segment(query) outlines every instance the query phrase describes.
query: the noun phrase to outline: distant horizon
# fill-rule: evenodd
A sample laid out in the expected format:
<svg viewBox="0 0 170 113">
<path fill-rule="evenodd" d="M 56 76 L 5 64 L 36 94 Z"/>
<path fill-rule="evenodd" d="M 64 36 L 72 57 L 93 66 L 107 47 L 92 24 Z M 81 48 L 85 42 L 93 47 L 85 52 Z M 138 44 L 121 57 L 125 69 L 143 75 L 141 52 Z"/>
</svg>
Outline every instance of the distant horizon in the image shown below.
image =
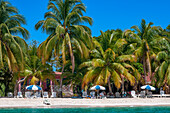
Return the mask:
<svg viewBox="0 0 170 113">
<path fill-rule="evenodd" d="M 87 8 L 85 15 L 93 18 L 93 25 L 89 26 L 92 32 L 92 36 L 96 36 L 96 37 L 100 35 L 100 31 L 105 31 L 113 29 L 115 30 L 118 29 L 124 30 L 129 29 L 134 25 L 140 25 L 142 19 L 145 19 L 147 23 L 152 22 L 154 23 L 153 26 L 161 26 L 164 30 L 170 23 L 170 21 L 169 8 L 170 1 L 166 0 L 162 0 L 161 2 L 158 0 L 149 0 L 151 1 L 144 0 L 140 2 L 138 0 L 138 2 L 134 0 L 129 0 L 128 2 L 125 0 L 117 1 L 111 0 L 107 0 L 107 2 L 103 2 L 103 0 L 98 0 L 97 2 L 93 0 L 82 0 L 82 1 L 85 5 Z M 7 0 L 8 1 L 19 10 L 19 14 L 23 15 L 26 19 L 27 23 L 28 24 L 23 26 L 30 32 L 30 38 L 25 41 L 30 42 L 32 41 L 30 40 L 35 40 L 39 42 L 39 44 L 44 41 L 49 36 L 45 33 L 41 33 L 43 32 L 40 30 L 36 31 L 34 27 L 37 22 L 44 19 L 44 15 L 48 10 L 47 11 L 48 0 L 44 0 L 42 3 L 42 0 L 31 0 L 27 1 L 19 0 Z"/>
</svg>

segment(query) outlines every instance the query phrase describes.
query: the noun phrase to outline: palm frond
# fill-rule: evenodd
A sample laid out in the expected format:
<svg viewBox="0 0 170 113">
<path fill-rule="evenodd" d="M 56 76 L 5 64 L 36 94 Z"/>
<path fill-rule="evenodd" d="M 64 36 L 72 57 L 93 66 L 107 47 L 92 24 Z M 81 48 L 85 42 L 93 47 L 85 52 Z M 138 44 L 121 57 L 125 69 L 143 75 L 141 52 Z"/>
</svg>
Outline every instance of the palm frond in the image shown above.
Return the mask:
<svg viewBox="0 0 170 113">
<path fill-rule="evenodd" d="M 122 55 L 117 57 L 117 62 L 124 62 L 128 61 L 132 62 L 137 61 L 137 58 L 133 55 Z"/>
<path fill-rule="evenodd" d="M 113 70 L 111 74 L 111 79 L 113 80 L 116 87 L 117 88 L 119 89 L 121 85 L 122 82 L 120 77 L 118 73 L 114 70 Z"/>
<path fill-rule="evenodd" d="M 167 59 L 168 57 L 167 53 L 164 51 L 160 51 L 156 56 L 156 60 L 159 61 L 163 59 Z"/>
<path fill-rule="evenodd" d="M 93 59 L 92 61 L 92 65 L 95 67 L 102 67 L 106 64 L 105 63 L 102 59 Z"/>
</svg>

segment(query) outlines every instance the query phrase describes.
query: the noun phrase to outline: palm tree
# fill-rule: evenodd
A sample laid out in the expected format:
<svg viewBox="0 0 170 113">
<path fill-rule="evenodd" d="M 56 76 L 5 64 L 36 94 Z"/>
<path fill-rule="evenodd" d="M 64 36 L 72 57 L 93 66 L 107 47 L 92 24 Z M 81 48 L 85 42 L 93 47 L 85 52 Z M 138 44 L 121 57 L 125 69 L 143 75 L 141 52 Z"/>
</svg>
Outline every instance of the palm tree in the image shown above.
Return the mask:
<svg viewBox="0 0 170 113">
<path fill-rule="evenodd" d="M 18 14 L 18 10 L 14 7 L 9 3 L 9 2 L 2 0 L 0 2 L 0 67 L 2 68 L 4 67 L 4 63 L 2 62 L 7 62 L 8 66 L 9 66 L 9 70 L 15 72 L 21 69 L 22 71 L 24 68 L 24 50 L 26 53 L 26 43 L 23 39 L 18 36 L 14 36 L 17 34 L 21 34 L 25 39 L 28 39 L 29 33 L 25 28 L 21 27 L 22 24 L 26 24 L 24 17 L 22 15 Z"/>
<path fill-rule="evenodd" d="M 53 73 L 53 69 L 51 65 L 49 65 L 51 64 L 47 62 L 45 65 L 43 65 L 41 60 L 37 55 L 37 41 L 34 40 L 30 45 L 28 49 L 27 57 L 26 58 L 25 71 L 30 72 L 30 74 L 29 75 L 27 74 L 23 74 L 25 77 L 25 75 L 27 76 L 33 76 L 32 80 L 31 81 L 32 83 L 30 84 L 35 84 L 36 81 L 42 80 L 42 81 L 47 79 L 48 78 L 52 79 L 50 80 L 55 80 L 55 74 Z"/>
<path fill-rule="evenodd" d="M 63 64 L 67 63 L 66 62 L 65 54 L 67 48 L 68 49 L 69 49 L 72 65 L 72 72 L 74 72 L 74 63 L 73 46 L 78 46 L 78 47 L 81 52 L 82 55 L 84 53 L 83 49 L 86 49 L 84 44 L 83 41 L 84 40 L 88 40 L 89 38 L 90 29 L 86 26 L 80 24 L 86 22 L 92 25 L 92 20 L 90 17 L 84 16 L 83 17 L 83 12 L 87 11 L 86 10 L 84 4 L 80 1 L 82 0 L 49 0 L 48 8 L 49 10 L 52 9 L 49 12 L 45 13 L 45 20 L 42 20 L 38 22 L 35 26 L 36 29 L 39 29 L 42 25 L 43 30 L 46 31 L 47 34 L 51 34 L 50 35 L 39 47 L 40 51 L 39 51 L 42 56 L 43 54 L 43 60 L 45 60 L 46 61 L 50 56 L 54 49 L 54 53 L 59 57 L 59 55 L 61 47 L 62 47 L 62 51 L 61 49 L 63 60 Z M 84 35 L 82 38 L 79 34 L 81 33 L 81 35 L 85 34 Z M 42 50 L 43 48 L 44 52 L 42 52 Z"/>
<path fill-rule="evenodd" d="M 43 81 L 47 79 L 48 78 L 54 81 L 55 82 L 56 82 L 55 75 L 53 72 L 53 69 L 51 65 L 49 64 L 51 63 L 47 63 L 43 65 L 41 60 L 37 55 L 37 46 L 38 42 L 34 40 L 33 39 L 32 43 L 29 44 L 28 49 L 27 55 L 25 57 L 25 68 L 24 70 L 19 72 L 19 76 L 15 78 L 16 79 L 18 80 L 18 77 L 22 78 L 23 77 L 25 78 L 16 82 L 15 89 L 14 87 L 15 91 L 13 92 L 17 92 L 17 88 L 19 83 L 24 82 L 24 84 L 26 83 L 27 79 L 27 78 L 31 76 L 32 78 L 30 82 L 30 84 L 34 85 L 39 81 Z"/>
<path fill-rule="evenodd" d="M 169 91 L 169 87 L 168 87 L 170 84 L 170 63 L 168 53 L 165 51 L 161 51 L 157 54 L 156 59 L 158 63 L 158 67 L 157 65 L 155 72 L 156 71 L 154 78 L 155 78 L 154 81 L 156 82 L 156 86 L 159 88 L 163 86 L 165 86 L 166 89 L 168 89 L 167 92 Z"/>
<path fill-rule="evenodd" d="M 152 76 L 151 64 L 150 57 L 150 55 L 151 57 L 154 53 L 155 55 L 154 50 L 156 47 L 157 46 L 153 45 L 153 42 L 159 39 L 159 27 L 154 26 L 152 27 L 150 26 L 154 24 L 151 22 L 148 24 L 147 25 L 144 19 L 142 19 L 141 25 L 140 27 L 136 26 L 132 26 L 131 28 L 135 30 L 133 31 L 127 30 L 126 33 L 130 37 L 132 37 L 130 38 L 136 41 L 130 46 L 133 46 L 134 50 L 134 54 L 140 59 L 141 59 L 141 60 L 143 64 L 144 73 L 145 77 L 145 84 L 147 83 L 146 78 L 147 70 L 148 72 L 148 76 Z"/>
<path fill-rule="evenodd" d="M 82 56 L 87 58 L 88 56 L 89 50 L 86 46 L 85 44 L 87 41 L 89 46 L 92 46 L 91 42 L 91 38 L 90 33 L 91 35 L 91 30 L 86 26 L 82 23 L 88 23 L 92 26 L 92 18 L 91 18 L 87 16 L 83 16 L 83 12 L 87 12 L 86 11 L 85 5 L 80 1 L 82 0 L 49 0 L 48 8 L 49 12 L 45 13 L 45 20 L 42 20 L 38 22 L 35 26 L 36 29 L 39 29 L 41 26 L 44 32 L 45 30 L 48 35 L 50 36 L 42 43 L 41 43 L 38 49 L 38 56 L 42 56 L 42 60 L 44 64 L 53 54 L 56 58 L 54 59 L 58 60 L 60 56 L 62 56 L 63 64 L 62 69 L 62 73 L 63 73 L 66 62 L 66 52 L 70 53 L 70 57 L 72 65 L 72 73 L 74 73 L 75 65 L 74 48 L 79 50 Z M 62 86 L 60 83 L 60 87 Z M 59 54 L 62 53 L 62 55 Z"/>
<path fill-rule="evenodd" d="M 31 76 L 38 77 L 39 79 L 43 79 L 44 76 L 46 79 L 45 74 L 47 77 L 48 73 L 50 78 L 50 74 L 52 74 L 53 72 L 52 65 L 51 67 L 50 63 L 46 63 L 44 66 L 41 61 L 41 60 L 37 55 L 37 43 L 38 45 L 37 41 L 34 40 L 29 46 L 27 55 L 26 60 L 26 70 L 28 70 L 32 72 Z"/>
<path fill-rule="evenodd" d="M 110 31 L 105 33 L 101 32 L 102 34 L 100 37 L 101 42 L 102 40 L 101 45 L 97 40 L 93 39 L 95 46 L 96 44 L 96 48 L 97 49 L 93 50 L 92 56 L 93 54 L 93 59 L 83 63 L 80 66 L 80 68 L 87 67 L 87 72 L 84 77 L 82 83 L 82 88 L 84 88 L 90 82 L 94 83 L 95 84 L 106 85 L 107 83 L 109 87 L 109 91 L 112 92 L 110 84 L 111 81 L 114 81 L 113 82 L 118 89 L 120 88 L 122 81 L 125 77 L 129 82 L 130 80 L 131 85 L 134 85 L 135 81 L 135 77 L 138 81 L 140 79 L 140 75 L 137 69 L 136 69 L 128 63 L 131 62 L 133 62 L 135 58 L 134 59 L 134 55 L 120 55 L 118 52 L 118 51 L 126 42 L 125 40 L 121 38 L 114 40 L 114 37 L 115 31 L 111 32 Z M 105 51 L 103 50 L 106 49 Z M 107 48 L 106 46 L 107 44 Z"/>
<path fill-rule="evenodd" d="M 170 53 L 170 45 L 169 43 L 170 41 L 168 37 L 169 37 L 168 29 L 164 30 L 161 29 L 162 32 L 160 34 L 160 39 L 153 43 L 153 44 L 157 46 L 156 50 L 158 51 L 153 58 L 154 59 L 152 65 L 152 66 L 154 70 L 154 79 L 152 81 L 153 84 L 157 84 L 155 85 L 159 88 L 164 86 L 166 90 L 166 93 L 168 93 L 170 84 L 170 63 L 169 59 L 170 57 L 168 53 Z"/>
<path fill-rule="evenodd" d="M 14 78 L 19 75 L 14 76 L 16 72 L 24 70 L 24 57 L 26 53 L 27 49 L 27 45 L 26 43 L 20 36 L 23 36 L 23 38 L 28 39 L 29 35 L 29 33 L 26 29 L 21 26 L 22 24 L 26 24 L 25 20 L 23 16 L 19 14 L 17 8 L 13 7 L 9 2 L 2 0 L 0 2 L 0 68 L 1 70 L 9 72 L 11 76 L 11 78 Z M 6 89 L 8 89 L 9 85 L 5 85 Z M 20 35 L 18 36 L 16 35 Z"/>
</svg>

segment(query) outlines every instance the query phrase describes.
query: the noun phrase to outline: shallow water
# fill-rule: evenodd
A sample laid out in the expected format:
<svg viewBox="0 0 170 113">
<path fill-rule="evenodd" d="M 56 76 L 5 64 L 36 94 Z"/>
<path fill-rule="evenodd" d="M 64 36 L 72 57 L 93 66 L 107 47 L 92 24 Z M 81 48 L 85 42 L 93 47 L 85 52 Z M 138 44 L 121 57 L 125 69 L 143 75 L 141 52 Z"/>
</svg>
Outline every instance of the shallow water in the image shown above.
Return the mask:
<svg viewBox="0 0 170 113">
<path fill-rule="evenodd" d="M 0 113 L 69 113 L 67 112 L 74 113 L 97 113 L 95 112 L 100 113 L 170 113 L 170 106 L 166 107 L 160 106 L 162 107 L 157 106 L 155 107 L 121 107 L 105 108 L 10 108 L 0 109 Z"/>
</svg>

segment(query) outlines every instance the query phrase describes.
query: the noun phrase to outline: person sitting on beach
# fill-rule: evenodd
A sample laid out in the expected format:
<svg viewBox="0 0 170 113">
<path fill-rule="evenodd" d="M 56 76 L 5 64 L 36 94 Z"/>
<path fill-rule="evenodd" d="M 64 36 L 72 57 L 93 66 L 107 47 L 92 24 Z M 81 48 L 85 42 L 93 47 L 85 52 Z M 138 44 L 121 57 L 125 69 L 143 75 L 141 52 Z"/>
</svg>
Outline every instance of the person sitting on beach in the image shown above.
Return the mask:
<svg viewBox="0 0 170 113">
<path fill-rule="evenodd" d="M 100 94 L 101 99 L 102 98 L 104 98 L 104 93 L 102 91 Z"/>
<path fill-rule="evenodd" d="M 122 94 L 123 97 L 126 97 L 127 94 L 126 91 L 123 91 Z"/>
</svg>

